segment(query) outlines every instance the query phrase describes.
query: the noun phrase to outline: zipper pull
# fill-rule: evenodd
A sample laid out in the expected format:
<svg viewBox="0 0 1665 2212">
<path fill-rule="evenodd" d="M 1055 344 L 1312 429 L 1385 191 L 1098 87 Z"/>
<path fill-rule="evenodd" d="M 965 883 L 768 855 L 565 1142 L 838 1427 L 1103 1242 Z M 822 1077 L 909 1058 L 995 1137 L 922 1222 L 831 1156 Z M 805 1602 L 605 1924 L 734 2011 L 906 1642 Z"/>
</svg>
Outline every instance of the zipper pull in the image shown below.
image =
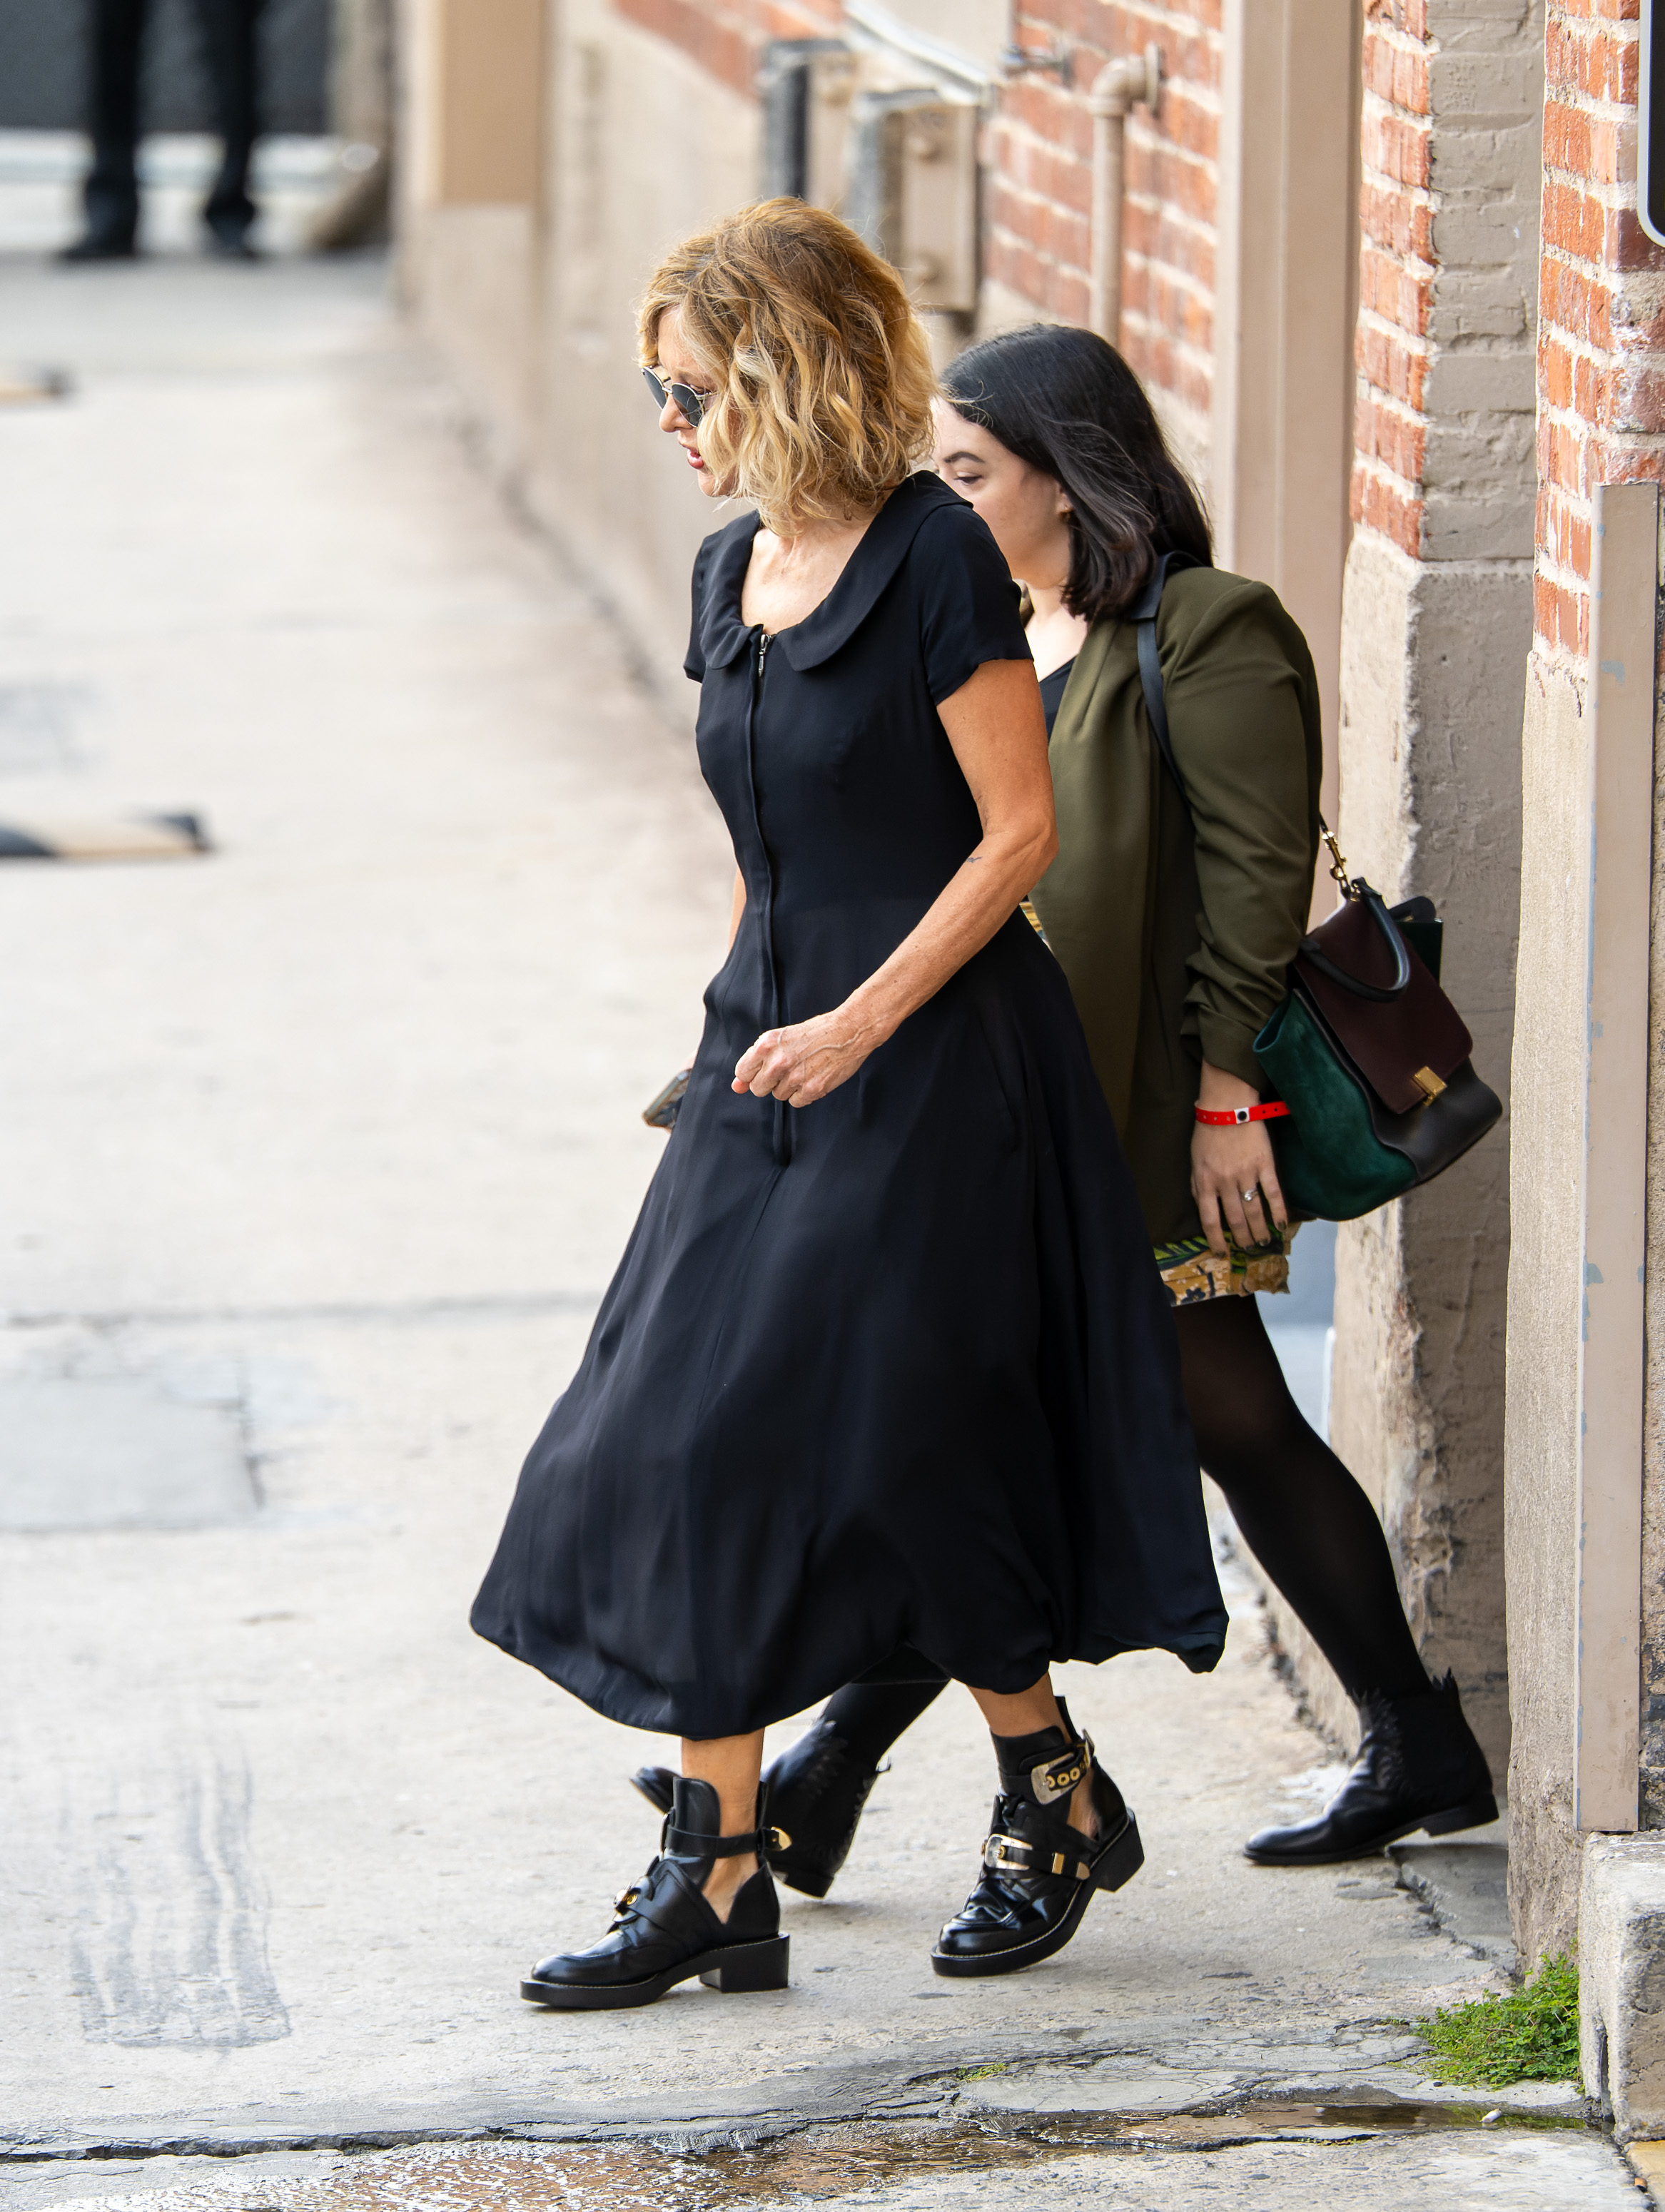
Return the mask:
<svg viewBox="0 0 1665 2212">
<path fill-rule="evenodd" d="M 758 650 L 758 672 L 760 681 L 763 674 L 767 648 L 771 640 L 770 634 L 760 631 Z"/>
</svg>

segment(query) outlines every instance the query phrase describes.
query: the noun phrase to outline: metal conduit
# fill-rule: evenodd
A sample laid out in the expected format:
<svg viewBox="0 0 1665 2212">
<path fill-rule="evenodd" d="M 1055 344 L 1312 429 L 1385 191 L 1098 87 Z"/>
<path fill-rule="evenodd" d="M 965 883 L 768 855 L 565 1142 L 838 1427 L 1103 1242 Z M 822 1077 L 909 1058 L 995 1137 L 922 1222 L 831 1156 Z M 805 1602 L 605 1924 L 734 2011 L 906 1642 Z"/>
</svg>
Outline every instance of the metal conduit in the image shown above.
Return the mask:
<svg viewBox="0 0 1665 2212">
<path fill-rule="evenodd" d="M 1125 139 L 1125 121 L 1130 107 L 1138 103 L 1157 110 L 1161 77 L 1161 51 L 1152 43 L 1139 56 L 1120 56 L 1105 65 L 1093 82 L 1087 103 L 1094 125 L 1090 327 L 1114 345 L 1120 346 Z"/>
</svg>

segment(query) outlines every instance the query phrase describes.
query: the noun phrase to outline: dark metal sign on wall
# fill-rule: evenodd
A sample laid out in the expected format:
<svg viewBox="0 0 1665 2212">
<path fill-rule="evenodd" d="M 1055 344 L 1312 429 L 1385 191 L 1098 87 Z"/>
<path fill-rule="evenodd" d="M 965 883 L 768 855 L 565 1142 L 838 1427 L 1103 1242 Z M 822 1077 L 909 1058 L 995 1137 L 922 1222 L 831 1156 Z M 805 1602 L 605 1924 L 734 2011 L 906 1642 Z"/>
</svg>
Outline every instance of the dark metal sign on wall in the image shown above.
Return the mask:
<svg viewBox="0 0 1665 2212">
<path fill-rule="evenodd" d="M 84 120 L 87 58 L 92 0 L 0 0 L 0 129 L 76 130 Z M 310 135 L 327 131 L 331 0 L 265 0 L 262 19 L 262 102 L 266 131 Z M 194 0 L 152 0 L 143 71 L 142 116 L 147 131 L 198 131 L 211 128 L 206 76 L 200 52 L 199 15 Z"/>
<path fill-rule="evenodd" d="M 1640 72 L 1638 89 L 1638 208 L 1642 228 L 1651 240 L 1665 246 L 1665 0 L 1642 0 L 1640 16 Z"/>
</svg>

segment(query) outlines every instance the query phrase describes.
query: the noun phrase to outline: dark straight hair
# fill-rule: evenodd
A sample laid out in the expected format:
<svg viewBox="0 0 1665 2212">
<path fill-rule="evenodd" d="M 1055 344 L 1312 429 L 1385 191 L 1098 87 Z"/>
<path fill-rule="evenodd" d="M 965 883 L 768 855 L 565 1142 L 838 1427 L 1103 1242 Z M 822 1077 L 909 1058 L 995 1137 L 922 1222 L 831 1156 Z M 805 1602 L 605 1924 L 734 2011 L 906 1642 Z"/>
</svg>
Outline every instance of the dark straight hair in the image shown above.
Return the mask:
<svg viewBox="0 0 1665 2212">
<path fill-rule="evenodd" d="M 992 337 L 957 356 L 939 380 L 952 407 L 1030 465 L 1057 480 L 1071 502 L 1072 566 L 1062 599 L 1072 612 L 1090 622 L 1121 614 L 1133 604 L 1158 561 L 1169 551 L 1183 551 L 1203 565 L 1212 565 L 1209 527 L 1196 489 L 1170 451 L 1144 388 L 1116 350 L 1092 331 L 1068 325 L 1036 324 Z"/>
</svg>

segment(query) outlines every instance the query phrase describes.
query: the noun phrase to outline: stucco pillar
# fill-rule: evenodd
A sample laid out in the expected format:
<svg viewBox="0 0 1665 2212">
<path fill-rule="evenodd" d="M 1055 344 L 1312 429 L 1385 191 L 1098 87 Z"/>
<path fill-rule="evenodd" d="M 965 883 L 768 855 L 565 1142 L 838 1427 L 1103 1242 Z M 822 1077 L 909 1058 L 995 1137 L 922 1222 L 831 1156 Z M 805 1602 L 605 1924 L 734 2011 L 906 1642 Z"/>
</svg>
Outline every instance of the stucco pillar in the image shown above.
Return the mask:
<svg viewBox="0 0 1665 2212">
<path fill-rule="evenodd" d="M 1536 1 L 1430 0 L 1425 9 L 1371 9 L 1366 21 L 1355 526 L 1343 596 L 1340 745 L 1342 843 L 1352 866 L 1392 898 L 1428 893 L 1446 922 L 1444 982 L 1474 1032 L 1476 1068 L 1506 1094 L 1512 1023 L 1520 838 L 1520 676 L 1531 633 L 1534 362 L 1543 27 Z M 1332 1441 L 1382 1511 L 1413 1627 L 1431 1668 L 1453 1668 L 1501 1784 L 1509 1748 L 1503 1538 L 1504 1338 L 1509 1235 L 1507 1122 L 1433 1188 L 1344 1228 L 1338 1241 Z M 1330 1673 L 1286 1617 L 1279 1623 L 1319 1715 L 1351 1741 L 1354 1716 Z"/>
</svg>

